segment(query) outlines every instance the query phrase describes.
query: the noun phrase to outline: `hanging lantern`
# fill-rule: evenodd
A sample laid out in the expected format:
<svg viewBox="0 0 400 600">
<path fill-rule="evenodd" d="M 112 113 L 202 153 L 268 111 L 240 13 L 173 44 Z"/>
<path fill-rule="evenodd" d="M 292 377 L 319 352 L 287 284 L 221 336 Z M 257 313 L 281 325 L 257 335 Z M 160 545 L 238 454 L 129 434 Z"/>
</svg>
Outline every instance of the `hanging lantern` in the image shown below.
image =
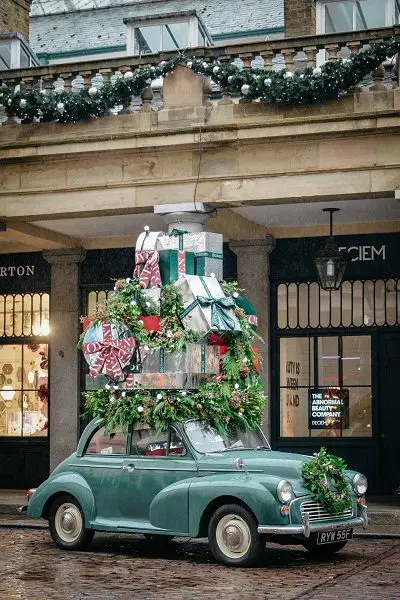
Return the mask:
<svg viewBox="0 0 400 600">
<path fill-rule="evenodd" d="M 333 213 L 341 209 L 333 208 L 327 208 L 322 211 L 330 213 L 330 232 L 329 237 L 321 250 L 315 255 L 314 260 L 318 274 L 321 288 L 325 290 L 339 290 L 348 261 L 348 256 L 346 252 L 340 252 L 337 244 L 332 233 L 332 217 Z"/>
</svg>

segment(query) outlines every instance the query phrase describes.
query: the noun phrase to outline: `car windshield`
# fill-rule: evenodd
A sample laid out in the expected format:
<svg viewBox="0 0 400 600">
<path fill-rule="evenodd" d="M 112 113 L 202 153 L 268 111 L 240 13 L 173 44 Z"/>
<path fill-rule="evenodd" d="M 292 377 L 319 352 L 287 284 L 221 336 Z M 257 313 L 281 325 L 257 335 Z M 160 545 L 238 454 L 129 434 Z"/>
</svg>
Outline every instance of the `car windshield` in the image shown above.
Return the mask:
<svg viewBox="0 0 400 600">
<path fill-rule="evenodd" d="M 259 428 L 249 431 L 229 430 L 226 436 L 222 437 L 215 429 L 206 423 L 198 420 L 192 420 L 185 423 L 185 430 L 192 444 L 197 451 L 204 453 L 222 452 L 249 449 L 270 449 L 268 442 Z"/>
</svg>

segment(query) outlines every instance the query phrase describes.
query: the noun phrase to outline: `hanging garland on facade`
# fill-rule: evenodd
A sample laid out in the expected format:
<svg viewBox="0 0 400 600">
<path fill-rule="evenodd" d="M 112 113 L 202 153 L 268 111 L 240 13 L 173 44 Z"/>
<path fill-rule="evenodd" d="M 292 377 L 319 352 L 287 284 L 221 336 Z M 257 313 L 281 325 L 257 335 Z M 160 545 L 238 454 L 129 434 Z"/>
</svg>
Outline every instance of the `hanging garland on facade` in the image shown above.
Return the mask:
<svg viewBox="0 0 400 600">
<path fill-rule="evenodd" d="M 325 448 L 321 448 L 319 452 L 314 454 L 314 459 L 310 462 L 304 463 L 302 471 L 303 480 L 306 486 L 310 491 L 314 499 L 318 502 L 331 514 L 339 514 L 352 507 L 352 502 L 349 484 L 345 474 L 346 466 L 342 458 L 328 454 Z M 330 488 L 335 487 L 335 491 Z"/>
<path fill-rule="evenodd" d="M 274 104 L 290 106 L 301 106 L 326 102 L 340 97 L 388 58 L 394 57 L 400 50 L 400 37 L 375 43 L 348 58 L 326 63 L 321 67 L 309 68 L 295 73 L 285 70 L 277 71 L 261 68 L 242 68 L 234 63 L 225 65 L 217 61 L 210 63 L 194 58 L 187 58 L 181 53 L 174 59 L 168 62 L 162 61 L 158 67 L 146 67 L 126 72 L 112 83 L 108 83 L 99 88 L 94 86 L 76 92 L 59 90 L 25 90 L 18 85 L 14 88 L 0 87 L 0 106 L 3 106 L 8 117 L 17 117 L 24 123 L 56 121 L 60 123 L 74 122 L 107 115 L 116 106 L 128 106 L 132 96 L 139 96 L 144 89 L 157 79 L 166 77 L 179 64 L 185 65 L 198 75 L 209 77 L 222 88 L 225 94 L 241 95 L 252 100 L 260 100 Z"/>
</svg>

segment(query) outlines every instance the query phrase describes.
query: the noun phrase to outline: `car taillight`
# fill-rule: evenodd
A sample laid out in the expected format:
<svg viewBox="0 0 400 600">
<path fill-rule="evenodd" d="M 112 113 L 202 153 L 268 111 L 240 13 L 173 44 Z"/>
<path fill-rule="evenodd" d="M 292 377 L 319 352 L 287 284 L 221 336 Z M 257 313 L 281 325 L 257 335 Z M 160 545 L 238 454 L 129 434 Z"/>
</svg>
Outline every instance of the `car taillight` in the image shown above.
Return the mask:
<svg viewBox="0 0 400 600">
<path fill-rule="evenodd" d="M 27 495 L 27 497 L 28 503 L 30 501 L 33 495 L 36 490 L 36 488 L 33 488 L 29 489 L 26 495 Z"/>
</svg>

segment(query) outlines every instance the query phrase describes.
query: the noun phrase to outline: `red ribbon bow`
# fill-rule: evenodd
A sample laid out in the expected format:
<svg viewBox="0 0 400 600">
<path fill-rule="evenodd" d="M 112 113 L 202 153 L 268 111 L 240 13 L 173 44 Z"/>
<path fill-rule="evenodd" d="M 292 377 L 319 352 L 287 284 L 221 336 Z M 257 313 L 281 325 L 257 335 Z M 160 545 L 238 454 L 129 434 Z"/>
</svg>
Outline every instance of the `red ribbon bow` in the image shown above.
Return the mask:
<svg viewBox="0 0 400 600">
<path fill-rule="evenodd" d="M 161 277 L 159 267 L 159 256 L 158 251 L 154 250 L 146 251 L 136 252 L 135 259 L 136 265 L 133 274 L 133 276 L 138 278 L 140 283 L 143 288 L 154 287 L 161 287 Z M 143 268 L 140 267 L 144 264 Z"/>
<path fill-rule="evenodd" d="M 110 377 L 115 381 L 120 381 L 124 379 L 125 375 L 122 370 L 124 365 L 129 362 L 132 355 L 131 349 L 136 347 L 137 343 L 135 338 L 121 338 L 116 340 L 112 338 L 112 329 L 110 323 L 102 323 L 103 338 L 103 342 L 87 342 L 83 344 L 83 349 L 84 355 L 98 353 L 96 360 L 90 368 L 90 375 L 94 377 L 99 375 L 104 369 L 104 373 Z"/>
</svg>

